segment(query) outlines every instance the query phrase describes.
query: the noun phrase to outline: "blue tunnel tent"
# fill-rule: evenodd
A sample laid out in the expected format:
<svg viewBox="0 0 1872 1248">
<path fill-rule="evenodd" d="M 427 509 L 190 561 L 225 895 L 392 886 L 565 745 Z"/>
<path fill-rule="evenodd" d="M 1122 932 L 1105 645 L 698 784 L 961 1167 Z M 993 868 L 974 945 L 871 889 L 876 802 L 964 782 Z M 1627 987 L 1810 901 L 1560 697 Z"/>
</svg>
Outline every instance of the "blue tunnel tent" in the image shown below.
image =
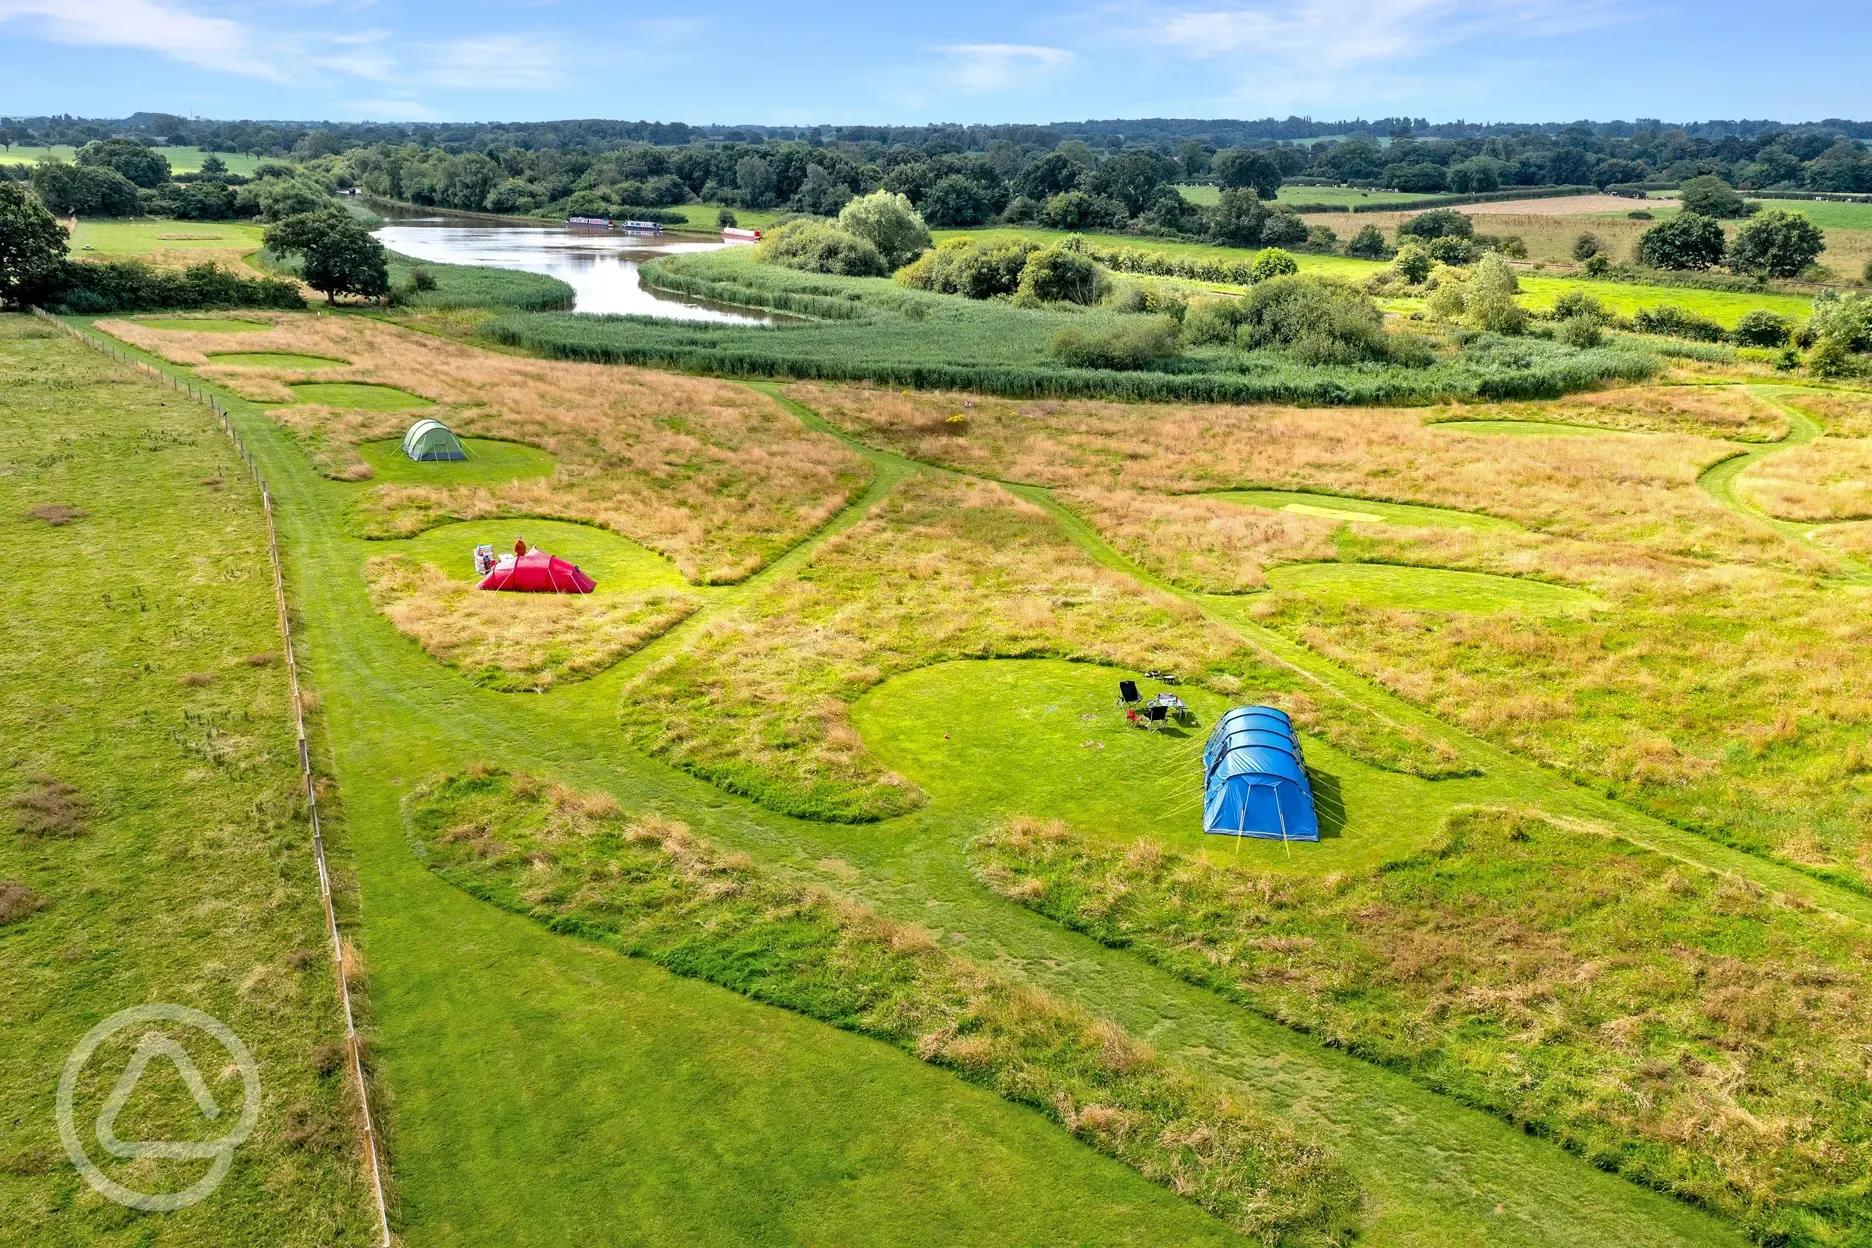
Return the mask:
<svg viewBox="0 0 1872 1248">
<path fill-rule="evenodd" d="M 1203 832 L 1213 834 L 1287 840 L 1319 841 L 1319 825 L 1311 788 L 1291 721 L 1285 713 L 1269 706 L 1239 707 L 1227 712 L 1217 723 L 1204 750 L 1205 787 Z"/>
<path fill-rule="evenodd" d="M 412 460 L 417 462 L 466 460 L 465 451 L 457 437 L 441 422 L 432 418 L 421 418 L 408 429 L 402 443 L 403 452 Z"/>
</svg>

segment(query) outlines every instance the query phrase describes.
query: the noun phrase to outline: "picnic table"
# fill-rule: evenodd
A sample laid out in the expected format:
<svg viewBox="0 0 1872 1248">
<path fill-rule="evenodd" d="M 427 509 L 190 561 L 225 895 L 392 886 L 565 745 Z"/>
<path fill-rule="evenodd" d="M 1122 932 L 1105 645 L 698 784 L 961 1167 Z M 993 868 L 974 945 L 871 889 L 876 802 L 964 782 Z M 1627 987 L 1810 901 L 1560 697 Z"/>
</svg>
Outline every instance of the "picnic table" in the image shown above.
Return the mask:
<svg viewBox="0 0 1872 1248">
<path fill-rule="evenodd" d="M 1168 713 L 1173 715 L 1180 720 L 1188 718 L 1190 714 L 1189 709 L 1182 699 L 1175 694 L 1165 691 L 1157 694 L 1147 703 L 1145 707 L 1158 706 L 1165 708 Z"/>
</svg>

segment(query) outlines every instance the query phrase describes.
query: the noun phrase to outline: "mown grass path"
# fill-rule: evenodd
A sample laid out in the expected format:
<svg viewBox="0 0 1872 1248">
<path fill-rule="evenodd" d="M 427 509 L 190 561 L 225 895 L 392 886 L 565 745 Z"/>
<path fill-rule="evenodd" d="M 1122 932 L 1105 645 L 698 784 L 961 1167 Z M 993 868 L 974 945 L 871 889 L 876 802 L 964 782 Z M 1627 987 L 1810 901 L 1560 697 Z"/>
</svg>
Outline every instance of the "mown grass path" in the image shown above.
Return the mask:
<svg viewBox="0 0 1872 1248">
<path fill-rule="evenodd" d="M 813 824 L 777 816 L 621 747 L 613 712 L 625 679 L 707 619 L 807 559 L 818 541 L 854 523 L 904 475 L 927 466 L 865 449 L 878 474 L 864 495 L 815 537 L 743 585 L 709 592 L 704 612 L 599 678 L 543 696 L 490 694 L 433 663 L 370 608 L 358 570 L 371 544 L 344 536 L 339 519 L 349 488 L 317 477 L 304 454 L 257 406 L 221 396 L 278 493 L 284 549 L 306 627 L 312 682 L 323 694 L 329 746 L 360 878 L 360 936 L 371 975 L 379 1064 L 393 1093 L 391 1143 L 405 1237 L 413 1244 L 822 1242 L 830 1226 L 847 1243 L 1026 1243 L 1221 1242 L 1191 1209 L 1020 1111 L 978 1101 L 943 1072 L 916 1067 L 908 1110 L 882 1092 L 891 1072 L 881 1047 L 636 964 L 498 912 L 435 880 L 411 854 L 403 832 L 399 799 L 424 779 L 484 758 L 611 793 L 630 809 L 653 808 L 687 821 L 701 834 L 941 932 L 963 948 L 1143 1033 L 1165 1054 L 1231 1083 L 1243 1096 L 1275 1105 L 1337 1145 L 1372 1199 L 1369 1245 L 1741 1245 L 1728 1224 L 1660 1194 L 1635 1187 L 1511 1126 L 1234 1006 L 985 892 L 969 874 L 962 850 L 983 816 L 938 802 L 906 819 L 866 826 Z M 1204 599 L 1200 603 L 1267 652 L 1391 716 L 1448 728 Z M 1148 582 L 1041 491 L 1030 490 L 1094 556 Z M 1491 750 L 1505 793 L 1517 774 L 1555 795 L 1572 786 Z M 1009 1176 L 959 1174 L 955 1156 L 1040 1163 Z M 762 1077 L 758 1090 L 730 1086 L 736 1062 Z M 824 1060 L 804 1064 L 788 1045 L 812 1046 Z M 709 1129 L 725 1117 L 742 1124 L 727 1135 Z M 987 1182 L 986 1203 L 961 1187 Z"/>
</svg>

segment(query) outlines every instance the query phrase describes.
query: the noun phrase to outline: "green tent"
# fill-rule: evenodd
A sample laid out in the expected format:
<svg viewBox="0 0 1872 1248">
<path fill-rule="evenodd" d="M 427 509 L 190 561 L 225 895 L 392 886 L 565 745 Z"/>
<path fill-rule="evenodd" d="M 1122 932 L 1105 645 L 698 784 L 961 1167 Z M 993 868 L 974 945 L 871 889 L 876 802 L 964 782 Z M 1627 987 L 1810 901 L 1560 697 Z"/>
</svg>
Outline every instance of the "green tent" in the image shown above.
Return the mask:
<svg viewBox="0 0 1872 1248">
<path fill-rule="evenodd" d="M 406 433 L 402 445 L 405 454 L 413 461 L 458 461 L 467 459 L 465 451 L 457 437 L 441 422 L 432 418 L 424 418 L 415 422 Z"/>
</svg>

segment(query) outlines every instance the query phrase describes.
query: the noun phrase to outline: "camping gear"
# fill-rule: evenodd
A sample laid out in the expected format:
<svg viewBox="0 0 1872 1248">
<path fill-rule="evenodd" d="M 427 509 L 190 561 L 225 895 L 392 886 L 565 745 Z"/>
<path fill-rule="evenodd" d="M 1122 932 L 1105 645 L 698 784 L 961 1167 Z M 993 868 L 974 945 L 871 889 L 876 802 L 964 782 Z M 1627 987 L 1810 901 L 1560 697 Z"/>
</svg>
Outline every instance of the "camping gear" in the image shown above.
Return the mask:
<svg viewBox="0 0 1872 1248">
<path fill-rule="evenodd" d="M 1168 712 L 1168 706 L 1154 701 L 1143 706 L 1137 714 L 1140 720 L 1147 728 L 1155 730 L 1161 727 L 1167 722 Z"/>
<path fill-rule="evenodd" d="M 419 462 L 440 461 L 459 461 L 467 459 L 465 451 L 455 434 L 435 418 L 423 418 L 416 421 L 406 433 L 401 448 L 411 460 Z"/>
<path fill-rule="evenodd" d="M 503 555 L 477 585 L 477 589 L 499 591 L 571 593 L 588 594 L 595 590 L 595 582 L 575 565 L 538 549 L 522 555 Z"/>
<path fill-rule="evenodd" d="M 492 571 L 496 564 L 497 560 L 491 544 L 483 544 L 475 546 L 473 554 L 476 576 L 483 576 Z"/>
<path fill-rule="evenodd" d="M 1163 708 L 1181 722 L 1191 717 L 1188 707 L 1180 697 L 1167 691 L 1158 693 L 1146 706 Z"/>
<path fill-rule="evenodd" d="M 1319 826 L 1316 808 L 1297 737 L 1287 714 L 1273 707 L 1253 706 L 1232 709 L 1219 719 L 1204 749 L 1203 832 L 1211 834 L 1284 840 L 1319 841 Z"/>
<path fill-rule="evenodd" d="M 1180 678 L 1173 673 L 1159 670 L 1151 670 L 1144 673 L 1146 679 L 1154 679 L 1169 685 L 1176 685 L 1180 683 Z"/>
<path fill-rule="evenodd" d="M 1135 706 L 1141 703 L 1142 699 L 1135 681 L 1126 679 L 1119 682 L 1119 695 L 1118 704 L 1121 708 Z"/>
</svg>

